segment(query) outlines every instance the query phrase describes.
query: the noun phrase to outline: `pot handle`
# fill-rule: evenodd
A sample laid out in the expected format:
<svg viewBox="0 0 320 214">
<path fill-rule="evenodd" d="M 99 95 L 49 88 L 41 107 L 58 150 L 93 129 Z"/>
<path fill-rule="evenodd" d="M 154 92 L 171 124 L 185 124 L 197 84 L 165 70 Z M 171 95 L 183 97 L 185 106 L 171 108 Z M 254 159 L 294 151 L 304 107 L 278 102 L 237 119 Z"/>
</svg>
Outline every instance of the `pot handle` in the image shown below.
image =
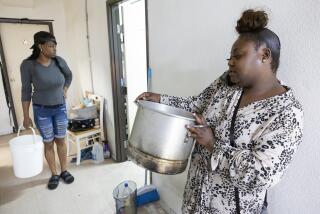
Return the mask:
<svg viewBox="0 0 320 214">
<path fill-rule="evenodd" d="M 184 143 L 188 143 L 190 139 L 191 138 L 193 137 L 189 136 L 188 135 L 188 131 L 184 140 Z M 194 140 L 195 140 L 195 139 L 194 138 Z"/>
<path fill-rule="evenodd" d="M 143 107 L 140 100 L 138 100 L 134 101 L 135 104 L 139 107 Z"/>
<path fill-rule="evenodd" d="M 210 126 L 207 124 L 201 125 L 203 124 L 199 125 L 189 125 L 190 127 L 197 128 L 205 128 Z M 189 139 L 189 138 L 193 138 L 189 136 L 188 137 L 188 132 L 184 140 L 184 143 L 188 143 Z M 195 139 L 194 140 L 195 142 Z"/>
<path fill-rule="evenodd" d="M 201 124 L 199 125 L 189 125 L 190 127 L 197 128 L 205 128 L 210 126 L 207 124 L 203 124 L 205 125 Z"/>
</svg>

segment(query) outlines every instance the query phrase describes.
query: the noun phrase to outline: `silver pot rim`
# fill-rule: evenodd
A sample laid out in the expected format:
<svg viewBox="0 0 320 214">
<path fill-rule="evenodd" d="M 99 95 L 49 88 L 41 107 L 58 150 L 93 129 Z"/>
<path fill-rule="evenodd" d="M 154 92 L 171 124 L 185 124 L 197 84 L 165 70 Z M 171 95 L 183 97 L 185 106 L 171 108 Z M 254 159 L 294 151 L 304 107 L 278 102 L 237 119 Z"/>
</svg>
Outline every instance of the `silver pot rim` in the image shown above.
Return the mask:
<svg viewBox="0 0 320 214">
<path fill-rule="evenodd" d="M 148 104 L 150 105 L 166 105 L 159 103 L 143 100 L 137 100 L 136 103 L 137 105 L 143 107 L 141 108 L 145 108 L 161 114 L 171 116 L 177 118 L 179 118 L 191 121 L 195 121 L 195 119 L 192 113 L 175 107 L 169 106 L 167 106 L 166 104 L 167 109 L 168 107 L 176 110 L 182 112 L 183 112 L 190 115 L 190 117 L 187 117 L 178 115 L 171 113 L 167 113 L 169 112 L 162 111 L 158 109 L 151 108 Z"/>
</svg>

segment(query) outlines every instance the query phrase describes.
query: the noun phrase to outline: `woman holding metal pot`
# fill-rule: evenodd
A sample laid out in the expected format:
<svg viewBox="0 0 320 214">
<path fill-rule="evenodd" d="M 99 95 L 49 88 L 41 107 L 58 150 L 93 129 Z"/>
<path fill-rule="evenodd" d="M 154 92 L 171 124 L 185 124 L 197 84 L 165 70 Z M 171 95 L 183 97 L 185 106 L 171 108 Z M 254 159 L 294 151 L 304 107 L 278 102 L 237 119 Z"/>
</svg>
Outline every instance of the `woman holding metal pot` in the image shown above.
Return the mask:
<svg viewBox="0 0 320 214">
<path fill-rule="evenodd" d="M 264 11 L 247 10 L 243 12 L 235 27 L 240 36 L 233 44 L 228 62 L 229 70 L 198 95 L 184 98 L 145 92 L 136 98 L 161 103 L 194 112 L 197 124 L 208 125 L 202 128 L 186 127 L 192 137 L 197 140 L 191 156 L 191 161 L 184 193 L 182 213 L 261 213 L 265 204 L 266 190 L 278 183 L 289 165 L 298 146 L 302 142 L 303 114 L 302 107 L 290 87 L 281 84 L 276 75 L 279 64 L 280 54 L 280 40 L 274 32 L 267 28 L 268 16 Z"/>
</svg>

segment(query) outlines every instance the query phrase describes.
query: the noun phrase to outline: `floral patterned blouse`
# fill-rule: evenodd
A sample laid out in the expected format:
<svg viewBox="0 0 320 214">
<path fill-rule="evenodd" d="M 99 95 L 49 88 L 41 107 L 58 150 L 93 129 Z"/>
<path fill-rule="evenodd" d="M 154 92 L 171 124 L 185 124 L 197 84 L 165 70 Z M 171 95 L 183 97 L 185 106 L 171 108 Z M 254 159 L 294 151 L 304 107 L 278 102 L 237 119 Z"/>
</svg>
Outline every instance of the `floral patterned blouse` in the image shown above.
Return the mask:
<svg viewBox="0 0 320 214">
<path fill-rule="evenodd" d="M 303 117 L 302 107 L 294 95 L 291 89 L 287 87 L 285 93 L 252 103 L 239 109 L 236 116 L 234 131 L 236 148 L 230 145 L 229 134 L 231 121 L 234 110 L 242 92 L 242 88 L 228 85 L 226 80 L 219 78 L 199 95 L 185 98 L 165 95 L 161 95 L 161 103 L 184 109 L 188 111 L 201 113 L 213 130 L 216 140 L 213 152 L 211 153 L 199 144 L 195 145 L 192 153 L 188 177 L 184 192 L 182 213 L 197 213 L 201 214 L 212 213 L 218 213 L 227 214 L 236 212 L 235 187 L 239 190 L 240 207 L 241 213 L 260 213 L 263 205 L 266 190 L 279 182 L 292 159 L 302 139 Z"/>
</svg>

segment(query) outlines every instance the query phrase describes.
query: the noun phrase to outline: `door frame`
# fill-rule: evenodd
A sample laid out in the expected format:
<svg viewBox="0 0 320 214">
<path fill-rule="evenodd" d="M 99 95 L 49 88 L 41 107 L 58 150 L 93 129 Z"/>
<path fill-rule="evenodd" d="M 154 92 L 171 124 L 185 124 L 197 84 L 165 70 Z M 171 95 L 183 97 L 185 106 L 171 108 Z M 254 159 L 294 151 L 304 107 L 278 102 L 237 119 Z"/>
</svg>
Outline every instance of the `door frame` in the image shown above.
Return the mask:
<svg viewBox="0 0 320 214">
<path fill-rule="evenodd" d="M 1 33 L 0 36 L 0 55 L 1 59 L 2 67 L 1 71 L 3 72 L 4 80 L 5 86 L 4 84 L 4 89 L 7 93 L 8 94 L 8 98 L 11 109 L 13 121 L 14 123 L 13 132 L 16 133 L 19 129 L 17 120 L 15 108 L 13 100 L 13 97 L 11 89 L 7 67 L 6 62 L 3 46 L 1 38 Z M 0 25 L 1 23 L 22 24 L 29 24 L 44 25 L 48 25 L 50 33 L 54 34 L 53 33 L 53 27 L 52 22 L 55 20 L 36 20 L 24 18 L 23 19 L 7 18 L 0 18 Z"/>
<path fill-rule="evenodd" d="M 122 65 L 121 63 L 122 57 L 119 51 L 121 47 L 118 47 L 117 39 L 117 28 L 118 27 L 114 26 L 115 21 L 112 12 L 113 7 L 118 5 L 129 0 L 108 0 L 106 3 L 107 11 L 108 33 L 109 39 L 110 63 L 111 67 L 112 87 L 114 113 L 115 140 L 116 161 L 122 162 L 127 160 L 125 140 L 126 140 L 126 129 L 125 125 L 126 117 L 125 110 L 123 103 L 123 93 L 120 82 L 121 82 L 121 75 L 117 71 L 122 69 Z M 149 67 L 149 42 L 148 17 L 148 0 L 145 0 L 145 14 L 146 36 L 146 58 L 147 70 Z"/>
</svg>

